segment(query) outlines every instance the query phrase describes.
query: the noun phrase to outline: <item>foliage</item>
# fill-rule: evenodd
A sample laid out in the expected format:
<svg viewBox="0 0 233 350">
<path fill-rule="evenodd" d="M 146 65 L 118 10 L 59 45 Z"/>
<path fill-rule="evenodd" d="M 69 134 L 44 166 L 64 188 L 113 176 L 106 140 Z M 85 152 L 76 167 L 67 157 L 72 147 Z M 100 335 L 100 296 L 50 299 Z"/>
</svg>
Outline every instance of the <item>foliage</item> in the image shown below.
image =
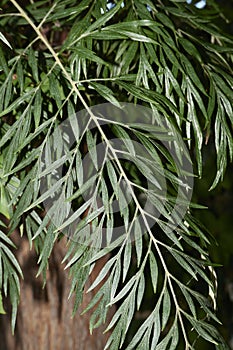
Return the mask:
<svg viewBox="0 0 233 350">
<path fill-rule="evenodd" d="M 97 306 L 90 321 L 90 331 L 103 323 L 110 305 L 117 304 L 117 310 L 107 328 L 113 330 L 105 349 L 118 349 L 125 345 L 126 336 L 135 313 L 142 308 L 147 290 L 153 292 L 153 304 L 149 315 L 136 332 L 127 349 L 176 349 L 179 342 L 180 348 L 194 349 L 199 337 L 216 345 L 217 350 L 226 348 L 212 322 L 218 322 L 213 309 L 215 305 L 216 279 L 208 254 L 209 235 L 191 214 L 193 205 L 191 203 L 184 219 L 175 228 L 168 219 L 178 194 L 179 171 L 161 143 L 153 137 L 150 129 L 165 122 L 173 130 L 182 136 L 190 150 L 197 175 L 202 176 L 202 150 L 212 132 L 215 138 L 216 160 L 216 175 L 211 188 L 215 187 L 222 178 L 233 152 L 232 123 L 232 37 L 224 33 L 217 24 L 225 19 L 214 0 L 208 1 L 208 6 L 201 11 L 181 0 L 154 1 L 146 0 L 119 1 L 110 9 L 105 0 L 68 0 L 49 2 L 44 0 L 28 3 L 24 9 L 16 0 L 2 2 L 3 13 L 0 18 L 2 28 L 0 54 L 1 75 L 0 80 L 1 156 L 0 163 L 1 213 L 11 219 L 11 233 L 18 226 L 39 254 L 39 273 L 45 274 L 50 254 L 57 239 L 61 239 L 60 231 L 72 223 L 72 216 L 66 220 L 64 200 L 76 208 L 75 218 L 84 216 L 85 232 L 82 244 L 74 239 L 68 240 L 65 260 L 72 277 L 72 292 L 76 295 L 75 312 L 81 303 L 84 287 L 95 264 L 100 258 L 110 253 L 110 258 L 89 289 L 100 288 L 86 310 Z M 96 128 L 79 136 L 75 147 L 67 152 L 65 157 L 55 164 L 48 154 L 50 136 L 64 119 L 83 109 L 89 114 Z M 21 269 L 14 255 L 14 245 L 3 229 L 0 233 L 0 287 L 3 295 L 10 294 L 12 305 L 12 329 L 15 324 L 17 305 L 20 297 L 19 280 Z M 91 106 L 108 101 L 118 108 L 128 101 L 152 108 L 153 118 L 142 125 L 119 122 L 104 127 L 92 111 Z M 151 181 L 154 161 L 162 167 L 167 186 L 167 196 L 153 197 L 152 204 L 161 214 L 154 228 L 148 228 L 149 214 L 138 199 L 146 192 L 145 179 Z M 97 144 L 101 141 L 106 145 L 112 160 L 98 170 L 96 190 L 89 202 L 83 202 L 82 194 L 94 184 L 85 177 L 82 161 L 85 147 L 90 153 L 92 168 L 96 165 Z M 66 169 L 59 184 L 55 183 L 43 194 L 39 192 L 42 179 L 46 174 L 51 174 L 62 166 Z M 118 240 L 112 240 L 111 229 L 116 223 L 111 208 L 115 199 L 119 204 L 120 219 L 125 231 Z M 124 140 L 123 150 L 134 159 L 136 165 L 130 168 L 117 157 L 117 149 L 110 144 L 113 137 Z M 146 147 L 152 158 L 151 162 L 145 163 L 135 153 L 134 144 L 130 141 L 136 140 Z M 59 199 L 51 207 L 47 214 L 42 204 L 56 192 Z M 133 199 L 132 206 L 126 209 L 127 192 L 118 185 L 123 178 Z M 60 154 L 63 143 L 62 134 L 56 133 L 54 153 Z M 135 218 L 140 212 L 147 231 L 144 235 Z M 41 155 L 47 153 L 44 169 L 40 165 Z M 108 242 L 106 249 L 102 247 L 106 230 Z M 177 158 L 183 152 L 176 147 Z M 169 136 L 164 134 L 165 141 L 169 143 Z M 94 240 L 99 246 L 91 246 Z M 62 183 L 62 197 L 59 190 Z M 168 223 L 173 230 L 167 230 Z M 88 230 L 92 224 L 92 234 Z M 135 240 L 131 242 L 131 234 Z"/>
</svg>

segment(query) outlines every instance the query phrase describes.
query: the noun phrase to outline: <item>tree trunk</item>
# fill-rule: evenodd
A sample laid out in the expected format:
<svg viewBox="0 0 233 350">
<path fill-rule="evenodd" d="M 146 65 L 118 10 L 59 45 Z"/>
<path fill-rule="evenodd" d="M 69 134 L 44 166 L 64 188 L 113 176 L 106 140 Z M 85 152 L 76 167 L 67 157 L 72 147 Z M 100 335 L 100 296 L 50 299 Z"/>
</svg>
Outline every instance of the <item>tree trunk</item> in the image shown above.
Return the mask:
<svg viewBox="0 0 233 350">
<path fill-rule="evenodd" d="M 10 305 L 5 304 L 6 315 L 1 315 L 0 322 L 0 350 L 88 350 L 103 350 L 108 336 L 103 334 L 105 327 L 101 327 L 94 331 L 92 336 L 89 333 L 89 320 L 90 314 L 86 314 L 81 316 L 79 311 L 72 319 L 72 313 L 74 302 L 72 296 L 68 301 L 68 296 L 70 289 L 71 281 L 68 276 L 68 272 L 61 264 L 62 259 L 66 251 L 65 243 L 61 241 L 55 245 L 49 261 L 49 266 L 46 285 L 42 289 L 42 277 L 35 278 L 38 268 L 37 261 L 38 257 L 33 250 L 29 250 L 29 245 L 27 239 L 21 239 L 18 250 L 17 257 L 22 268 L 25 280 L 21 282 L 21 300 L 19 306 L 15 333 L 12 337 L 10 323 Z M 88 304 L 89 300 L 93 297 L 92 293 L 84 294 L 82 309 Z M 94 275 L 98 274 L 98 270 L 105 261 L 102 261 L 93 272 Z"/>
</svg>

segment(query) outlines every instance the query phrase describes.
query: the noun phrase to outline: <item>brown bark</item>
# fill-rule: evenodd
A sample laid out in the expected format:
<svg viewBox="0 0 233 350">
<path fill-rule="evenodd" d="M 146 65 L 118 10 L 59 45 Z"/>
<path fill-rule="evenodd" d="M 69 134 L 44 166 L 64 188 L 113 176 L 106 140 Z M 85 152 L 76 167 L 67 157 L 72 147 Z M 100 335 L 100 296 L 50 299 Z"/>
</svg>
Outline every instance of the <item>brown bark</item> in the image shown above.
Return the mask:
<svg viewBox="0 0 233 350">
<path fill-rule="evenodd" d="M 61 262 L 66 250 L 65 244 L 63 240 L 55 244 L 50 260 L 46 285 L 44 289 L 42 287 L 42 279 L 35 277 L 38 268 L 37 259 L 35 252 L 29 249 L 29 245 L 27 239 L 22 239 L 18 250 L 17 257 L 22 268 L 25 280 L 21 282 L 21 300 L 19 305 L 15 335 L 11 334 L 9 305 L 6 305 L 7 315 L 1 315 L 0 322 L 0 350 L 87 350 L 103 350 L 108 336 L 103 334 L 105 327 L 101 327 L 94 331 L 92 336 L 89 333 L 89 320 L 90 314 L 81 315 L 78 311 L 73 319 L 71 316 L 74 302 L 74 298 L 68 299 L 71 281 L 68 276 L 68 272 L 61 264 Z M 85 307 L 94 294 L 84 292 L 83 307 Z M 93 272 L 92 278 L 97 274 L 99 269 L 106 261 L 101 261 Z"/>
</svg>

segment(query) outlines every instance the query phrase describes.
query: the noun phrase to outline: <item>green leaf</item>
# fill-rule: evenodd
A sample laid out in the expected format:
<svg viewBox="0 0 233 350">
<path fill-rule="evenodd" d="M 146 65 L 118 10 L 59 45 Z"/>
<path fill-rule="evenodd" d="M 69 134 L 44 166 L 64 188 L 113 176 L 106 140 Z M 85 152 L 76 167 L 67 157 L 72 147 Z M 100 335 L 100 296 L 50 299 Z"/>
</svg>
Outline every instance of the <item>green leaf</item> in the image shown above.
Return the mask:
<svg viewBox="0 0 233 350">
<path fill-rule="evenodd" d="M 10 217 L 9 210 L 9 206 L 8 201 L 6 195 L 5 189 L 3 185 L 2 183 L 1 185 L 1 178 L 0 181 L 0 213 L 4 215 L 5 217 L 9 219 Z"/>
<path fill-rule="evenodd" d="M 35 149 L 27 155 L 27 158 L 21 161 L 21 163 L 14 168 L 9 172 L 4 175 L 6 177 L 10 175 L 14 174 L 19 171 L 23 169 L 27 166 L 32 164 L 34 160 L 38 159 L 38 155 L 40 154 L 40 149 L 37 148 Z"/>
<path fill-rule="evenodd" d="M 157 12 L 156 15 L 156 17 L 160 20 L 162 24 L 167 26 L 169 28 L 173 30 L 175 30 L 174 24 L 173 23 L 170 18 L 163 13 L 161 12 Z"/>
<path fill-rule="evenodd" d="M 120 34 L 120 37 L 124 38 L 130 38 L 131 40 L 145 43 L 149 43 L 158 44 L 158 42 L 157 42 L 153 39 L 144 35 L 140 34 L 130 31 L 118 29 L 114 29 L 113 32 L 114 33 Z M 111 36 L 111 31 L 108 26 L 107 28 L 102 29 L 103 34 L 106 32 L 107 35 L 109 33 Z"/>
<path fill-rule="evenodd" d="M 0 314 L 6 314 L 6 313 L 3 306 L 2 298 L 2 294 L 0 291 Z"/>
<path fill-rule="evenodd" d="M 1 112 L 0 113 L 0 117 L 2 117 L 16 109 L 22 104 L 26 102 L 27 102 L 31 95 L 35 93 L 36 89 L 34 88 L 33 88 L 28 92 L 26 93 L 22 96 L 16 99 L 11 105 Z"/>
<path fill-rule="evenodd" d="M 137 310 L 139 310 L 142 302 L 145 290 L 145 278 L 143 272 L 140 278 L 138 286 L 137 301 Z"/>
<path fill-rule="evenodd" d="M 125 145 L 130 154 L 130 155 L 135 156 L 135 152 L 134 145 L 129 135 L 125 130 L 125 129 L 120 126 L 121 125 L 114 124 L 112 127 L 112 129 L 114 133 Z"/>
<path fill-rule="evenodd" d="M 125 280 L 130 266 L 131 260 L 132 248 L 132 244 L 131 242 L 127 242 L 125 246 L 124 252 L 123 267 L 123 275 L 122 279 L 124 283 Z"/>
<path fill-rule="evenodd" d="M 190 265 L 187 261 L 187 259 L 185 259 L 180 255 L 182 254 L 175 251 L 175 250 L 171 248 L 170 251 L 172 255 L 175 259 L 182 267 L 185 271 L 191 275 L 196 281 L 197 279 L 196 273 L 197 274 L 193 268 L 192 269 Z"/>
<path fill-rule="evenodd" d="M 21 60 L 19 60 L 17 65 L 17 69 L 16 71 L 17 77 L 20 87 L 20 92 L 22 95 L 24 88 L 24 73 L 22 64 Z"/>
<path fill-rule="evenodd" d="M 9 42 L 4 35 L 0 32 L 0 40 L 4 42 L 11 50 L 12 48 L 12 47 Z"/>
<path fill-rule="evenodd" d="M 134 222 L 133 230 L 134 234 L 134 236 L 135 242 L 134 240 L 136 250 L 137 260 L 137 265 L 139 268 L 140 264 L 142 255 L 143 248 L 143 245 L 142 236 L 144 233 L 141 228 L 138 220 L 136 219 Z"/>
<path fill-rule="evenodd" d="M 204 87 L 191 63 L 187 58 L 187 57 L 182 54 L 181 57 L 181 59 L 186 70 L 187 75 L 193 82 L 198 89 L 205 95 L 207 95 L 207 94 Z"/>
<path fill-rule="evenodd" d="M 117 198 L 119 198 L 118 184 L 118 180 L 116 172 L 113 166 L 111 161 L 107 161 L 106 165 L 109 179 L 111 183 L 112 187 L 113 190 Z"/>
<path fill-rule="evenodd" d="M 202 60 L 200 54 L 196 46 L 189 40 L 181 37 L 180 36 L 179 41 L 187 53 L 192 57 L 195 57 L 200 63 Z"/>
<path fill-rule="evenodd" d="M 70 225 L 72 223 L 77 219 L 81 216 L 80 215 L 84 213 L 90 206 L 93 200 L 91 197 L 88 201 L 87 201 L 76 210 L 66 221 L 64 221 L 62 225 L 58 227 L 56 231 L 61 231 L 66 227 Z M 59 188 L 60 184 L 57 183 Z M 50 190 L 46 192 L 50 192 Z"/>
<path fill-rule="evenodd" d="M 158 280 L 158 267 L 155 256 L 154 255 L 151 251 L 149 255 L 150 267 L 150 274 L 153 288 L 154 294 L 156 293 Z"/>
<path fill-rule="evenodd" d="M 1 66 L 3 69 L 6 76 L 8 76 L 9 70 L 7 62 L 1 46 L 0 47 L 0 62 Z"/>
<path fill-rule="evenodd" d="M 106 62 L 98 56 L 97 56 L 95 52 L 84 47 L 72 47 L 71 49 L 81 58 L 90 60 L 91 61 L 98 63 L 96 64 L 104 65 L 108 66 L 110 64 Z"/>
<path fill-rule="evenodd" d="M 38 83 L 39 79 L 38 74 L 38 62 L 36 57 L 35 56 L 35 52 L 32 47 L 31 45 L 28 51 L 28 63 L 31 68 L 32 72 L 32 75 L 36 82 Z"/>
<path fill-rule="evenodd" d="M 35 127 L 37 130 L 38 126 L 39 128 L 41 115 L 42 109 L 42 103 L 43 103 L 41 94 L 41 90 L 39 90 L 36 93 L 35 98 L 34 109 L 33 113 L 34 115 Z"/>
<path fill-rule="evenodd" d="M 91 131 L 87 129 L 86 136 L 88 151 L 89 153 L 92 161 L 94 165 L 96 170 L 98 171 L 99 166 L 98 165 L 98 159 L 96 146 L 97 140 L 97 134 L 96 134 L 93 136 Z"/>
<path fill-rule="evenodd" d="M 100 28 L 112 18 L 118 12 L 121 7 L 122 3 L 122 1 L 119 1 L 110 11 L 103 15 L 98 19 L 90 26 L 89 27 L 87 33 L 89 33 L 95 30 Z"/>
<path fill-rule="evenodd" d="M 169 293 L 167 289 L 167 287 L 164 292 L 163 298 L 162 311 L 162 329 L 163 331 L 168 321 L 171 310 L 171 302 Z"/>
<path fill-rule="evenodd" d="M 139 46 L 138 42 L 127 42 L 123 41 L 122 46 L 123 47 L 120 46 L 118 51 L 116 55 L 116 62 L 119 62 L 119 66 L 118 69 L 121 69 L 121 73 L 123 74 L 128 73 L 129 69 L 130 71 L 131 64 L 134 60 L 138 50 L 138 46 Z M 129 74 L 124 77 L 127 79 L 131 76 Z"/>
<path fill-rule="evenodd" d="M 115 106 L 121 109 L 121 106 L 117 99 L 114 96 L 114 94 L 112 90 L 106 86 L 105 85 L 94 82 L 91 82 L 90 85 L 105 99 L 111 103 Z"/>
<path fill-rule="evenodd" d="M 110 305 L 114 304 L 124 297 L 129 291 L 130 290 L 133 288 L 136 282 L 136 276 L 133 276 L 127 283 L 124 287 L 115 297 L 111 302 Z"/>
<path fill-rule="evenodd" d="M 89 288 L 87 292 L 89 292 L 95 288 L 105 277 L 114 263 L 116 262 L 116 258 L 115 256 L 111 258 L 104 266 L 97 277 L 96 278 L 92 284 Z"/>
<path fill-rule="evenodd" d="M 61 89 L 60 84 L 59 86 L 58 80 L 55 76 L 54 73 L 51 73 L 49 76 L 49 84 L 51 96 L 54 98 L 58 107 L 59 108 L 60 108 L 62 104 Z"/>
</svg>

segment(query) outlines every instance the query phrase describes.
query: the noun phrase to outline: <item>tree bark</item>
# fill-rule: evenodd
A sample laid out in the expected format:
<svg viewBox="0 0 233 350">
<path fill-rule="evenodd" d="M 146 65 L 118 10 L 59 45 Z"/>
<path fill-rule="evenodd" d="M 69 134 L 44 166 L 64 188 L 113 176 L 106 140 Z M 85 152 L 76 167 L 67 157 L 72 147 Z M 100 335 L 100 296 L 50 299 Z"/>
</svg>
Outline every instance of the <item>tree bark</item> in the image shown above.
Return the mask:
<svg viewBox="0 0 233 350">
<path fill-rule="evenodd" d="M 29 249 L 28 240 L 20 238 L 20 245 L 17 253 L 17 257 L 23 271 L 24 279 L 21 283 L 21 297 L 18 312 L 16 327 L 14 336 L 12 336 L 10 322 L 10 306 L 8 301 L 4 307 L 8 314 L 0 316 L 0 350 L 91 350 L 103 350 L 108 336 L 107 334 L 103 334 L 105 327 L 103 326 L 94 331 L 92 335 L 89 334 L 89 320 L 90 314 L 86 314 L 81 316 L 79 311 L 72 319 L 72 313 L 74 302 L 74 297 L 68 298 L 71 282 L 68 276 L 68 272 L 61 264 L 62 258 L 64 257 L 66 250 L 65 244 L 62 240 L 55 245 L 49 261 L 49 267 L 47 275 L 47 282 L 43 289 L 42 277 L 35 278 L 38 268 L 37 261 L 38 257 L 34 251 Z M 86 306 L 93 296 L 93 293 L 84 294 L 82 309 Z M 102 260 L 99 264 L 93 271 L 91 279 L 97 275 L 100 268 L 106 261 Z"/>
</svg>

